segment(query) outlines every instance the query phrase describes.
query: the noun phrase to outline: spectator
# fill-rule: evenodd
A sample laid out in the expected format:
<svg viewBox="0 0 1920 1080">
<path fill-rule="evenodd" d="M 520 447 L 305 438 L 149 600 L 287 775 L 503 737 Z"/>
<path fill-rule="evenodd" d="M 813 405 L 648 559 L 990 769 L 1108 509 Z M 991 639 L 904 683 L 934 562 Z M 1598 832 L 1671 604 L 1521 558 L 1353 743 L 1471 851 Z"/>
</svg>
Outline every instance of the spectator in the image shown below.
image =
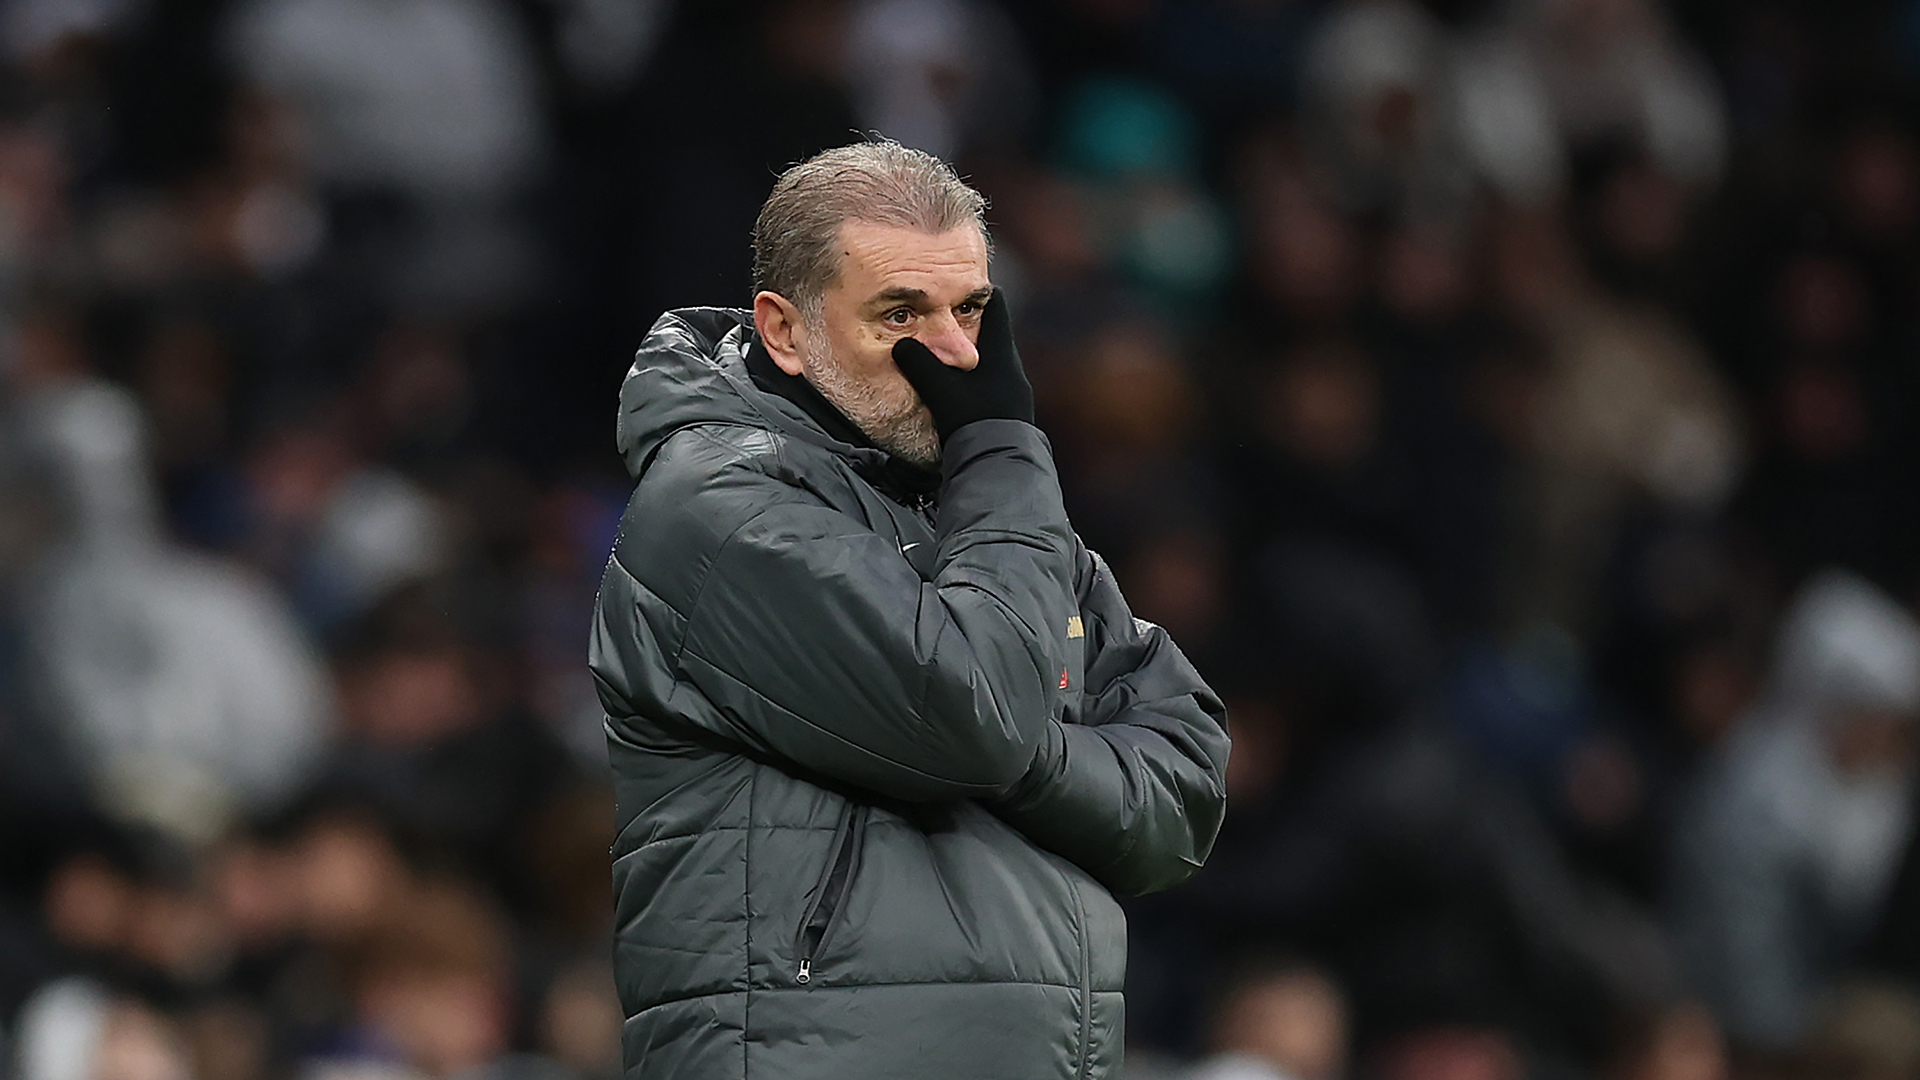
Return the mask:
<svg viewBox="0 0 1920 1080">
<path fill-rule="evenodd" d="M 1714 183 L 1725 166 L 1728 136 L 1721 95 L 1701 63 L 1677 38 L 1658 6 L 1643 0 L 1522 0 L 1512 5 L 1505 27 L 1471 41 L 1459 57 L 1456 77 L 1461 127 L 1468 153 L 1480 173 L 1505 197 L 1520 205 L 1538 205 L 1561 194 L 1580 158 L 1612 142 L 1635 148 L 1665 174 L 1696 190 Z"/>
<path fill-rule="evenodd" d="M 1671 914 L 1697 984 L 1739 1042 L 1764 1050 L 1786 1050 L 1805 1032 L 1815 1002 L 1871 928 L 1912 827 L 1913 769 L 1906 740 L 1920 707 L 1920 626 L 1906 610 L 1867 582 L 1843 572 L 1826 572 L 1806 583 L 1789 612 L 1778 639 L 1768 684 L 1758 704 L 1700 778 L 1675 832 Z"/>
<path fill-rule="evenodd" d="M 251 83 L 286 104 L 320 176 L 346 191 L 403 198 L 411 234 L 391 285 L 399 297 L 432 307 L 475 302 L 523 285 L 527 244 L 506 204 L 533 179 L 549 151 L 531 50 L 509 8 L 492 0 L 406 0 L 372 3 L 361 0 L 261 0 L 238 7 L 231 31 L 232 57 Z"/>
<path fill-rule="evenodd" d="M 1031 81 L 1018 40 L 1003 11 L 979 0 L 864 0 L 852 8 L 846 52 L 849 84 L 863 126 L 950 161 L 968 152 L 1016 145 L 1032 112 Z"/>
<path fill-rule="evenodd" d="M 22 1011 L 16 1034 L 20 1080 L 190 1080 L 195 1074 L 179 1031 L 165 1018 L 139 1000 L 110 994 L 82 979 L 56 981 L 41 990 Z"/>
<path fill-rule="evenodd" d="M 41 679 L 69 725 L 64 733 L 87 762 L 100 796 L 123 813 L 202 838 L 217 834 L 234 814 L 271 807 L 290 797 L 312 771 L 331 736 L 332 702 L 317 657 L 278 596 L 238 568 L 173 548 L 164 535 L 149 477 L 142 417 L 125 392 L 96 381 L 44 388 L 33 406 L 35 437 L 62 497 L 68 523 L 66 541 L 51 555 L 29 616 Z"/>
<path fill-rule="evenodd" d="M 1332 186 L 1349 209 L 1384 212 L 1392 216 L 1453 218 L 1464 212 L 1473 179 L 1450 96 L 1454 45 L 1453 34 L 1425 8 L 1410 0 L 1351 0 L 1331 7 L 1310 41 L 1303 79 L 1303 110 L 1315 156 L 1334 174 Z M 1524 116 L 1501 117 L 1505 138 L 1525 140 L 1534 125 Z"/>
</svg>

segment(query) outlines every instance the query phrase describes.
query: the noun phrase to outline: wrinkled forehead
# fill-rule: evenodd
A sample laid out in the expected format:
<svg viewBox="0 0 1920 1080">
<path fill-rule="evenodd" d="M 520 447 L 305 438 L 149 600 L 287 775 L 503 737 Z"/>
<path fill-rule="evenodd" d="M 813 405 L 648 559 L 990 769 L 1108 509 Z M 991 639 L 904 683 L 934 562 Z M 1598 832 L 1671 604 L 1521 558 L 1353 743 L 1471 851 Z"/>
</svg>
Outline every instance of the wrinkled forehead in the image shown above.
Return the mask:
<svg viewBox="0 0 1920 1080">
<path fill-rule="evenodd" d="M 841 223 L 836 241 L 840 269 L 832 290 L 858 303 L 883 292 L 912 291 L 952 303 L 989 287 L 989 246 L 981 228 L 972 222 L 943 232 L 930 232 L 912 227 L 851 220 Z"/>
</svg>

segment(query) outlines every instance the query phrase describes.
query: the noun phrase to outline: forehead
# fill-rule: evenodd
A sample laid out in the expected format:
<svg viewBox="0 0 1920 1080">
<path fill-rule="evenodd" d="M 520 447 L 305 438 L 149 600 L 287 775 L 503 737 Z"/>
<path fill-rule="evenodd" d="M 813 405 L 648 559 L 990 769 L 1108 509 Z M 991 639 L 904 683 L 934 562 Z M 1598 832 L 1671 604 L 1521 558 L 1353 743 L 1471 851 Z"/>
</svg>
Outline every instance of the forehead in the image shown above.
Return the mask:
<svg viewBox="0 0 1920 1080">
<path fill-rule="evenodd" d="M 982 231 L 971 223 L 942 233 L 929 233 L 914 228 L 849 220 L 840 226 L 838 241 L 842 256 L 839 286 L 858 300 L 880 290 L 901 287 L 919 289 L 935 297 L 951 293 L 957 299 L 988 285 L 988 251 Z"/>
</svg>

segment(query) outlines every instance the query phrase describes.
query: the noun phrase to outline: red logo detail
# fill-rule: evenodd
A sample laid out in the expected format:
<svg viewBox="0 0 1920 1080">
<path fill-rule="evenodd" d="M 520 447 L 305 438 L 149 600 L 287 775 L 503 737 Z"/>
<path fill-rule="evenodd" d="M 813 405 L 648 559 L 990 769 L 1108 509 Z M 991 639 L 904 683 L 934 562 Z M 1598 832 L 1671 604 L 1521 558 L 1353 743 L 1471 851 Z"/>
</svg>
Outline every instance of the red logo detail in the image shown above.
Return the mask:
<svg viewBox="0 0 1920 1080">
<path fill-rule="evenodd" d="M 1068 669 L 1063 668 L 1058 686 L 1059 689 L 1064 690 L 1069 687 Z"/>
</svg>

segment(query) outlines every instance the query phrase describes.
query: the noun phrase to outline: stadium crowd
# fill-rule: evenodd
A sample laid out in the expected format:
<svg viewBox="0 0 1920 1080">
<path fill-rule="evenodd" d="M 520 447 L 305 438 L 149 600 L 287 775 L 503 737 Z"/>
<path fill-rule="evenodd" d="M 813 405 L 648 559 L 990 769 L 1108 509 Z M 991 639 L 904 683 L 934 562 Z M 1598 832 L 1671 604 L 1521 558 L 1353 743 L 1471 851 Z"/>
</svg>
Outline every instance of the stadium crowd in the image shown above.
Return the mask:
<svg viewBox="0 0 1920 1080">
<path fill-rule="evenodd" d="M 991 199 L 996 258 L 1078 529 L 1114 564 L 1136 612 L 1167 627 L 1231 705 L 1230 816 L 1207 869 L 1188 887 L 1130 902 L 1129 1070 L 1158 1080 L 1891 1080 L 1920 1077 L 1920 832 L 1914 826 L 1920 635 L 1920 2 L 1879 0 L 0 0 L 0 1055 L 19 1080 L 602 1080 L 621 1068 L 608 956 L 611 796 L 584 638 L 627 481 L 612 447 L 615 392 L 634 344 L 664 308 L 746 303 L 751 220 L 780 167 L 873 130 L 953 159 Z"/>
</svg>

